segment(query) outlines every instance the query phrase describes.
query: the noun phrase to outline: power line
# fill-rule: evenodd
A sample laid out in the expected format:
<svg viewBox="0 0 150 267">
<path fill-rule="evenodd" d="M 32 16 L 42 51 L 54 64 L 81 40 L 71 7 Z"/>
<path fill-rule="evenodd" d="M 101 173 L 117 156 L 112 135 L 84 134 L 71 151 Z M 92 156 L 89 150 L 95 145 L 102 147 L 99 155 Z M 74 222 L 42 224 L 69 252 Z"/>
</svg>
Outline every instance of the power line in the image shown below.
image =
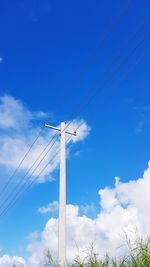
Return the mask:
<svg viewBox="0 0 150 267">
<path fill-rule="evenodd" d="M 59 152 L 58 150 L 55 155 L 51 161 L 46 164 L 47 165 L 43 167 L 43 168 L 38 175 L 38 177 L 34 177 L 36 178 L 28 184 L 27 188 L 24 188 L 22 193 L 20 192 L 19 191 L 17 195 L 15 195 L 15 199 L 12 199 L 14 200 L 10 203 L 9 204 L 6 208 L 7 209 L 4 209 L 0 215 L 0 217 L 4 215 L 7 211 L 9 208 L 9 207 L 13 205 L 13 203 L 15 204 L 18 199 L 19 196 L 30 188 L 35 181 L 36 181 L 43 171 L 47 168 L 50 163 L 51 165 L 51 163 Z M 123 81 L 128 78 L 129 74 L 130 76 L 131 71 L 133 71 L 136 65 L 140 63 L 143 58 L 147 53 L 144 53 L 141 58 L 137 61 L 135 63 L 124 78 Z M 82 126 L 84 122 L 83 122 L 77 127 L 76 131 Z M 33 174 L 34 173 L 32 173 L 29 178 L 31 178 Z M 68 126 L 67 124 L 66 129 Z"/>
<path fill-rule="evenodd" d="M 49 142 L 38 156 L 34 162 L 30 167 L 23 177 L 21 177 L 21 181 L 23 182 L 24 180 L 30 172 L 37 162 L 41 157 L 42 155 L 46 150 L 49 146 L 50 146 L 50 148 L 48 149 L 46 153 L 35 168 L 34 169 L 32 172 L 32 174 L 27 178 L 30 179 L 30 178 L 34 173 L 44 159 L 52 148 L 56 142 L 55 136 L 56 138 L 57 134 L 57 132 Z M 18 191 L 16 190 L 20 190 L 21 184 L 22 183 L 18 183 L 13 190 L 11 194 L 11 197 L 9 197 L 9 193 L 8 195 L 1 204 L 0 207 L 1 210 L 5 204 L 9 199 L 10 198 L 12 198 L 14 193 Z M 25 183 L 26 184 L 28 180 L 27 179 L 23 185 L 23 187 Z M 50 145 L 50 144 L 52 143 L 51 147 Z M 54 140 L 53 144 L 52 142 Z"/>
<path fill-rule="evenodd" d="M 32 180 L 29 179 L 32 177 L 32 176 L 34 172 L 32 172 L 32 174 L 28 177 L 30 182 L 23 185 L 25 185 L 22 189 L 23 189 L 22 191 L 18 191 L 16 195 L 14 196 L 12 200 L 8 205 L 0 214 L 0 218 L 4 216 L 8 211 L 11 207 L 13 207 L 19 198 L 28 190 L 29 190 L 32 185 L 37 181 L 40 176 L 48 166 L 52 163 L 53 163 L 54 160 L 59 153 L 60 151 L 60 149 L 58 149 L 53 157 L 42 169 L 36 177 Z M 70 136 L 67 141 L 68 142 L 71 138 Z M 37 169 L 33 170 L 36 171 L 36 170 Z M 27 187 L 24 187 L 26 186 L 27 184 Z M 44 157 L 43 160 L 45 157 L 44 155 Z"/>
<path fill-rule="evenodd" d="M 0 192 L 0 196 L 2 196 L 11 182 L 13 178 L 16 174 L 24 161 L 30 152 L 34 145 L 37 141 L 42 133 L 44 129 L 44 127 L 42 127 L 37 136 L 34 140 L 32 144 L 30 146 L 28 150 L 25 154 L 24 156 L 17 167 L 14 171 L 13 173 L 8 179 L 6 183 L 3 188 L 2 188 Z"/>
<path fill-rule="evenodd" d="M 150 32 L 146 33 L 148 34 L 145 34 L 141 41 L 136 45 L 125 59 L 121 64 L 120 63 L 116 70 L 112 73 L 111 78 L 112 80 L 113 75 L 116 74 L 116 71 L 120 70 L 120 69 L 133 54 L 143 43 L 146 37 L 149 36 Z M 82 107 L 84 108 L 87 107 L 87 106 L 93 98 L 98 93 L 101 88 L 99 88 L 95 90 L 94 94 L 90 95 L 90 97 L 89 97 L 87 102 L 86 100 L 86 104 Z M 71 124 L 71 120 L 68 124 L 65 129 Z M 83 111 L 83 108 L 82 110 L 80 109 L 79 113 L 80 115 L 81 111 Z M 104 85 L 105 87 L 107 83 L 105 83 Z M 55 141 L 56 143 L 56 140 Z M 4 205 L 4 202 L 3 203 Z"/>
<path fill-rule="evenodd" d="M 139 64 L 143 59 L 150 51 L 150 49 L 146 51 L 145 51 L 139 59 L 135 62 L 134 66 L 131 66 L 131 67 L 127 73 L 120 82 L 119 85 L 114 89 L 114 87 L 112 87 L 112 89 L 108 92 L 109 94 L 105 96 L 105 99 L 101 99 L 104 101 L 100 104 L 104 104 L 105 103 L 104 100 L 108 101 L 106 100 L 109 99 L 111 95 L 113 95 L 114 92 L 118 90 L 117 89 L 119 90 L 118 86 L 119 86 L 120 86 L 127 80 L 130 75 L 134 70 L 137 65 L 139 65 Z M 78 127 L 76 130 L 77 132 L 78 130 L 84 123 L 83 121 Z"/>
<path fill-rule="evenodd" d="M 107 85 L 110 80 L 112 80 L 114 76 L 122 67 L 122 66 L 126 64 L 130 58 L 143 43 L 146 39 L 146 38 L 150 36 L 150 32 L 149 32 L 147 33 L 146 33 L 140 42 L 135 46 L 134 47 L 123 61 L 123 62 L 120 63 L 117 67 L 112 73 L 109 79 L 106 79 L 104 83 L 103 82 L 103 86 L 99 88 L 99 86 L 93 93 L 93 88 L 89 88 L 91 89 L 89 91 L 88 89 L 87 100 L 84 104 L 80 106 L 79 110 L 80 111 L 76 113 L 72 116 L 75 117 L 81 115 L 85 109 L 91 102 L 100 91 L 101 90 Z"/>
<path fill-rule="evenodd" d="M 123 9 L 119 15 L 116 21 L 113 22 L 110 26 L 110 28 L 104 37 L 93 52 L 85 63 L 81 69 L 78 74 L 72 82 L 71 84 L 74 85 L 76 81 L 77 80 L 79 79 L 89 66 L 95 58 L 100 49 L 102 48 L 105 42 L 110 35 L 115 29 L 119 23 L 124 17 L 128 11 L 131 5 L 132 1 L 133 0 L 129 0 L 127 4 Z M 12 175 L 8 178 L 6 183 L 0 192 L 0 196 L 2 196 L 8 187 L 14 177 L 19 170 L 22 164 L 29 154 L 35 144 L 41 135 L 44 130 L 44 127 L 42 127 L 39 133 L 30 146 L 28 150 L 25 154 L 17 167 L 14 171 Z M 67 95 L 70 91 L 70 86 L 62 96 L 60 100 L 61 105 L 64 99 L 65 100 L 67 96 Z M 59 107 L 60 109 L 60 104 Z"/>
<path fill-rule="evenodd" d="M 123 78 L 124 79 L 120 81 L 119 86 L 121 86 L 125 80 L 126 81 L 128 79 L 128 75 L 129 77 L 130 75 L 134 70 L 137 65 L 139 65 L 139 64 L 143 59 L 145 57 L 150 53 L 150 49 L 147 50 L 142 54 L 140 58 L 136 60 L 135 65 L 136 66 L 131 66 L 131 67 L 128 72 Z M 113 96 L 114 92 L 115 92 L 120 88 L 116 87 L 114 88 L 112 88 L 109 92 L 109 94 L 105 96 L 105 100 L 109 99 L 112 94 Z"/>
<path fill-rule="evenodd" d="M 88 99 L 88 103 L 87 101 L 85 107 L 88 105 L 91 100 L 95 95 L 96 94 L 97 94 L 99 89 L 97 90 L 96 91 L 93 96 L 93 93 L 91 97 L 90 95 L 90 98 Z M 133 51 L 134 52 L 134 50 L 136 50 L 139 46 L 141 43 L 137 45 L 131 53 L 131 55 Z M 31 167 L 25 176 L 27 175 L 36 162 L 35 161 L 32 167 Z M 71 123 L 71 122 L 66 126 L 67 128 Z M 80 113 L 78 114 L 80 114 L 82 110 L 78 112 Z M 129 58 L 131 56 L 129 53 Z M 124 66 L 124 61 L 121 65 L 123 64 Z M 1 209 L 2 204 L 0 207 Z M 50 143 L 52 141 L 51 139 Z M 56 139 L 55 143 L 57 141 Z M 120 64 L 119 67 L 120 69 Z M 118 72 L 118 67 L 117 70 Z M 142 41 L 143 43 L 143 40 Z M 45 152 L 45 149 L 44 150 Z"/>
<path fill-rule="evenodd" d="M 74 80 L 71 82 L 71 87 L 75 85 L 76 81 L 80 79 L 83 74 L 88 68 L 95 59 L 98 53 L 103 47 L 105 43 L 108 39 L 110 35 L 114 32 L 116 28 L 120 23 L 123 18 L 124 20 L 124 17 L 127 13 L 128 12 L 133 1 L 131 0 L 129 0 L 125 6 L 124 5 L 123 9 L 119 15 L 117 19 L 110 24 L 110 27 L 106 33 L 103 38 L 90 55 L 83 65 L 80 70 L 77 74 Z M 71 92 L 70 87 L 70 86 L 69 86 L 64 94 L 64 95 L 61 99 L 59 106 L 63 107 L 64 100 L 66 100 L 68 94 L 68 96 L 69 96 Z"/>
<path fill-rule="evenodd" d="M 112 69 L 113 66 L 118 59 L 119 57 L 119 60 L 122 55 L 122 50 L 127 47 L 130 42 L 131 42 L 133 38 L 137 36 L 141 31 L 141 29 L 150 19 L 150 15 L 149 15 L 145 17 L 143 21 L 142 19 L 142 23 L 139 25 L 138 29 L 135 30 L 129 37 L 124 44 L 122 48 L 119 48 L 118 52 L 117 50 L 117 55 L 113 58 L 109 65 L 106 67 L 102 73 L 102 77 L 103 76 L 110 70 L 108 69 Z M 95 81 L 97 81 L 99 79 L 99 75 L 98 74 L 94 80 Z"/>
</svg>

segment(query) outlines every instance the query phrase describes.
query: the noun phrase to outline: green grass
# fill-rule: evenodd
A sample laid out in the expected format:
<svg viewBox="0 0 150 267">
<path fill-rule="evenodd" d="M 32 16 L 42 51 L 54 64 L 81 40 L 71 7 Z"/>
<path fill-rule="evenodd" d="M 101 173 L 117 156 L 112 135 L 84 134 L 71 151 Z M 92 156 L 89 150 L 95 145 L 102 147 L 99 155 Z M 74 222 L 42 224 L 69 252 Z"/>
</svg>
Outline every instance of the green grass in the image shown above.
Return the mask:
<svg viewBox="0 0 150 267">
<path fill-rule="evenodd" d="M 150 267 L 150 239 L 144 240 L 139 238 L 135 241 L 137 242 L 131 243 L 128 239 L 127 241 L 128 251 L 128 255 L 125 256 L 120 259 L 115 258 L 115 259 L 110 258 L 107 254 L 104 259 L 100 259 L 99 255 L 94 252 L 94 248 L 92 245 L 90 249 L 86 254 L 85 258 L 82 261 L 79 256 L 76 256 L 75 260 L 70 264 L 68 264 L 68 267 Z M 46 254 L 47 261 L 44 267 L 57 267 L 57 264 L 55 264 L 49 252 Z"/>
<path fill-rule="evenodd" d="M 87 252 L 85 258 L 81 260 L 79 256 L 76 256 L 76 257 L 72 263 L 67 265 L 66 267 L 150 267 L 150 239 L 145 240 L 138 238 L 134 243 L 127 240 L 128 251 L 127 255 L 121 258 L 112 258 L 107 254 L 104 259 L 100 259 L 99 255 L 95 253 L 93 245 L 90 248 Z M 45 264 L 42 266 L 39 267 L 59 267 L 53 260 L 49 251 L 45 254 Z"/>
</svg>

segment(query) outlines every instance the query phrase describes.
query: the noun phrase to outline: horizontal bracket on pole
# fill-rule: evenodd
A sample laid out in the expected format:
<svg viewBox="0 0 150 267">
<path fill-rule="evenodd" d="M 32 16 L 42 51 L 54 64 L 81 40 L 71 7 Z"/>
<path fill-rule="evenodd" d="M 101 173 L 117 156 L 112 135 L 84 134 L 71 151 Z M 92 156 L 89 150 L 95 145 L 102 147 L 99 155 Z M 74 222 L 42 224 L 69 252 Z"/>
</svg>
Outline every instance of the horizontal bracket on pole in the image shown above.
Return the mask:
<svg viewBox="0 0 150 267">
<path fill-rule="evenodd" d="M 48 128 L 59 131 L 60 133 L 61 131 L 61 129 L 50 125 L 46 123 L 45 122 L 45 127 Z M 77 136 L 76 130 L 75 132 L 73 132 L 65 131 L 65 133 L 75 136 Z M 66 127 L 67 127 L 67 126 L 66 125 Z"/>
</svg>

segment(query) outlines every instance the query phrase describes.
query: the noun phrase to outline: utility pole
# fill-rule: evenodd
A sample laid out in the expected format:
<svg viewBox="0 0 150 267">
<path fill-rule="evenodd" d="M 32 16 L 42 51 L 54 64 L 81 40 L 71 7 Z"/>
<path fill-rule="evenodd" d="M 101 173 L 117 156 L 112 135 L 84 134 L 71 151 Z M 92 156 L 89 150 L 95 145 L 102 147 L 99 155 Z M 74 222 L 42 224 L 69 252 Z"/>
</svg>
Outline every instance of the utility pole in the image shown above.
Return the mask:
<svg viewBox="0 0 150 267">
<path fill-rule="evenodd" d="M 46 123 L 45 126 L 46 127 L 57 131 L 60 132 L 60 172 L 59 191 L 59 211 L 58 230 L 58 264 L 63 267 L 66 266 L 66 134 L 73 135 L 71 136 L 76 136 L 76 132 L 72 132 L 66 131 L 66 123 L 64 122 L 61 123 L 61 127 L 60 129 L 52 126 Z"/>
</svg>

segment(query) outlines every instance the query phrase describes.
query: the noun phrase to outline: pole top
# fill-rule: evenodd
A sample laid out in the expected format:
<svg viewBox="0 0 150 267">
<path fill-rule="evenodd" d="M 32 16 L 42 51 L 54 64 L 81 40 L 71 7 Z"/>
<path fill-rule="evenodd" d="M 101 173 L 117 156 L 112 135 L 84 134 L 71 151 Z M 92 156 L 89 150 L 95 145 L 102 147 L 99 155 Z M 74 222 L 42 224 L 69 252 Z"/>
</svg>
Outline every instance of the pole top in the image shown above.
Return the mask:
<svg viewBox="0 0 150 267">
<path fill-rule="evenodd" d="M 48 128 L 59 131 L 60 133 L 61 131 L 61 129 L 50 125 L 47 123 L 45 123 L 45 127 Z M 77 136 L 77 132 L 76 131 L 72 132 L 68 131 L 65 131 L 65 133 L 75 136 Z M 67 127 L 67 124 L 65 128 L 64 131 Z M 67 123 L 65 122 L 64 122 L 65 124 Z"/>
</svg>

